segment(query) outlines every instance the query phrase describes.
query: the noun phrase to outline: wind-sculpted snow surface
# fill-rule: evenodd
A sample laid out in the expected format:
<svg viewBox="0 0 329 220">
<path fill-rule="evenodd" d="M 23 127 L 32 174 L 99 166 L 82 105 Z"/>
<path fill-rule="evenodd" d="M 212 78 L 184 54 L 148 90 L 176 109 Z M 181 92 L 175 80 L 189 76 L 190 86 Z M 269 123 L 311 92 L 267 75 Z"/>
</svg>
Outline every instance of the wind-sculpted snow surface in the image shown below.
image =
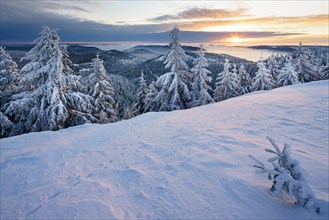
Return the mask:
<svg viewBox="0 0 329 220">
<path fill-rule="evenodd" d="M 100 219 L 124 218 L 163 219 L 243 219 L 328 219 L 328 87 L 329 80 L 285 87 L 269 91 L 263 91 L 192 109 L 171 112 L 147 113 L 133 119 L 105 125 L 93 125 L 87 124 L 58 131 L 33 133 L 1 139 L 1 156 L 0 219 L 24 218 L 31 219 Z M 252 163 L 248 157 L 250 153 L 263 162 L 268 158 L 263 149 L 270 147 L 265 135 L 270 135 L 280 144 L 286 143 L 293 146 L 294 157 L 303 165 L 305 177 L 313 190 L 321 210 L 320 215 L 285 201 L 280 200 L 270 193 L 270 183 L 253 172 Z"/>
</svg>

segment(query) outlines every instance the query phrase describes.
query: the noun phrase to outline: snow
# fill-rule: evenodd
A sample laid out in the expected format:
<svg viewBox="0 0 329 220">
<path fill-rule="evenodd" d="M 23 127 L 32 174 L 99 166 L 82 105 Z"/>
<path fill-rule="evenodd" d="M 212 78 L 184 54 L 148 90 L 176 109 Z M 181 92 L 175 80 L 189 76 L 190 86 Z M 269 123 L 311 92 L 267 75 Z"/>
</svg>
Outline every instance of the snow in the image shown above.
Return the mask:
<svg viewBox="0 0 329 220">
<path fill-rule="evenodd" d="M 58 131 L 33 133 L 2 139 L 0 148 L 1 156 L 0 219 L 22 218 L 47 219 L 55 218 L 78 219 L 144 218 L 153 219 L 191 218 L 201 219 L 328 219 L 329 194 L 328 161 L 328 94 L 329 80 L 278 88 L 274 90 L 257 92 L 196 108 L 171 112 L 147 113 L 133 119 L 110 124 L 98 125 L 87 124 Z M 321 209 L 320 215 L 295 205 L 289 201 L 282 201 L 269 192 L 272 184 L 264 175 L 255 174 L 249 154 L 265 162 L 269 155 L 263 150 L 271 146 L 265 136 L 270 135 L 282 147 L 284 143 L 291 145 L 292 157 L 299 161 L 304 170 L 305 178 L 312 187 Z"/>
</svg>

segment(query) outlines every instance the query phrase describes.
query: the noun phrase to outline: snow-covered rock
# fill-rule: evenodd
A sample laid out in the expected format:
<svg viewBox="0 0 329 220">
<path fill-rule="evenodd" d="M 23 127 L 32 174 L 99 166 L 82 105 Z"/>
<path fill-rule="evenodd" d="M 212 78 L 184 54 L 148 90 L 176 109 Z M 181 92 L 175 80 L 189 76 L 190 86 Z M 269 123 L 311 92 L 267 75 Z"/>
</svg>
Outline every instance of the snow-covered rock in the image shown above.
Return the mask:
<svg viewBox="0 0 329 220">
<path fill-rule="evenodd" d="M 101 125 L 87 124 L 54 132 L 43 132 L 26 134 L 0 140 L 0 164 L 1 184 L 0 219 L 24 218 L 45 219 L 49 218 L 84 219 L 138 218 L 161 219 L 184 218 L 207 219 L 328 219 L 329 198 L 328 193 L 328 88 L 329 80 L 304 84 L 300 84 L 268 91 L 261 91 L 192 109 L 171 112 L 147 113 L 132 119 L 116 123 Z M 269 193 L 271 182 L 254 173 L 248 154 L 252 154 L 264 162 L 269 155 L 262 149 L 270 147 L 265 135 L 271 135 L 279 145 L 286 143 L 291 145 L 293 157 L 299 160 L 304 169 L 305 177 L 312 187 L 321 209 L 322 214 L 318 215 L 299 206 L 278 199 Z"/>
</svg>

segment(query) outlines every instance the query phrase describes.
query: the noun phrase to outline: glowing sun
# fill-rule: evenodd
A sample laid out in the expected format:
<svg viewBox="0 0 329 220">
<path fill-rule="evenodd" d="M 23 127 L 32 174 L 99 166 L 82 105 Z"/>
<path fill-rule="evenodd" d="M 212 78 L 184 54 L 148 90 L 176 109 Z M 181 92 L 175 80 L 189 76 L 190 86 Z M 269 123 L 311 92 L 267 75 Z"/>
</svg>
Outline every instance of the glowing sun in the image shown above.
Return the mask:
<svg viewBox="0 0 329 220">
<path fill-rule="evenodd" d="M 241 42 L 241 38 L 240 38 L 236 36 L 233 37 L 229 39 L 231 41 L 229 42 L 236 43 L 240 43 Z"/>
</svg>

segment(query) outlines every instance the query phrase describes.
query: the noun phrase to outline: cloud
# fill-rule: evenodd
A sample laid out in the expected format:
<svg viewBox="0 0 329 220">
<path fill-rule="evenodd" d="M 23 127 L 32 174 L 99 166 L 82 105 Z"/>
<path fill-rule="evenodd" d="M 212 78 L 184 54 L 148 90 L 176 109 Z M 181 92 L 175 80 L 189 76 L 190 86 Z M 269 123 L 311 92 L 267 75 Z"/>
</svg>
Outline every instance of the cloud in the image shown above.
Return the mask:
<svg viewBox="0 0 329 220">
<path fill-rule="evenodd" d="M 63 4 L 63 1 L 62 3 L 50 2 L 49 2 L 46 1 L 41 3 L 44 4 L 44 8 L 48 11 L 48 10 L 51 11 L 55 12 L 59 10 L 71 11 L 78 12 L 85 12 L 90 13 L 91 11 L 85 8 L 79 6 L 73 5 Z"/>
<path fill-rule="evenodd" d="M 221 18 L 221 19 L 237 17 L 246 16 L 247 9 L 241 8 L 236 9 L 232 10 L 222 9 L 215 9 L 197 8 L 194 8 L 180 12 L 176 15 L 162 15 L 154 18 L 150 18 L 149 21 L 160 22 L 171 20 L 181 20 L 200 19 L 212 19 Z"/>
<path fill-rule="evenodd" d="M 239 26 L 257 26 L 257 28 L 269 30 L 289 30 L 309 32 L 310 27 L 311 25 L 323 27 L 328 26 L 329 21 L 328 14 L 323 14 L 303 16 L 275 16 L 259 17 L 249 14 L 247 9 L 241 7 L 233 10 L 223 9 L 194 8 L 182 11 L 176 14 L 171 14 L 163 15 L 153 18 L 148 19 L 148 21 L 158 23 L 156 24 L 174 23 L 185 30 L 202 30 L 214 27 L 220 29 L 220 27 Z"/>
<path fill-rule="evenodd" d="M 173 25 L 169 24 L 130 25 L 114 25 L 98 23 L 93 21 L 83 20 L 73 17 L 65 16 L 58 14 L 49 13 L 38 10 L 32 10 L 27 7 L 21 7 L 21 5 L 15 4 L 8 4 L 6 1 L 1 3 L 1 15 L 0 36 L 1 42 L 10 41 L 31 41 L 37 38 L 42 25 L 47 25 L 52 28 L 58 28 L 63 41 L 127 41 L 142 40 L 141 37 L 143 33 L 149 33 L 160 32 L 171 29 Z M 146 41 L 152 39 L 147 37 Z"/>
<path fill-rule="evenodd" d="M 266 26 L 272 29 L 278 28 L 281 29 L 288 26 L 294 28 L 300 29 L 301 30 L 305 28 L 306 32 L 310 25 L 319 25 L 328 26 L 328 15 L 324 14 L 319 15 L 312 15 L 300 17 L 280 17 L 274 16 L 255 18 L 228 19 L 199 20 L 195 21 L 184 22 L 180 23 L 180 27 L 184 29 L 191 30 L 198 30 L 207 28 L 212 27 L 221 27 L 233 25 L 258 25 L 263 27 Z"/>
<path fill-rule="evenodd" d="M 267 20 L 268 22 L 275 23 L 286 23 L 286 24 L 290 23 L 302 25 L 304 24 L 308 25 L 313 24 L 327 24 L 328 26 L 329 19 L 328 14 L 321 14 L 317 15 L 313 15 L 298 17 L 268 17 Z"/>
<path fill-rule="evenodd" d="M 7 10 L 7 8 L 12 9 L 14 8 L 26 14 L 47 13 L 51 12 L 52 13 L 57 14 L 66 13 L 66 15 L 71 15 L 71 16 L 77 13 L 89 13 L 91 12 L 90 7 L 90 5 L 81 4 L 80 2 L 76 1 L 63 1 L 59 2 L 55 1 L 35 1 L 31 0 L 29 1 L 1 1 L 1 13 L 5 13 Z"/>
<path fill-rule="evenodd" d="M 66 42 L 89 42 L 104 41 L 123 42 L 130 41 L 153 42 L 169 42 L 170 38 L 169 31 L 177 22 L 173 21 L 160 23 L 155 23 L 140 25 L 130 25 L 120 22 L 115 25 L 98 23 L 94 21 L 82 20 L 76 17 L 68 16 L 46 12 L 32 4 L 17 4 L 17 1 L 1 1 L 1 15 L 0 36 L 1 42 L 30 42 L 37 38 L 42 25 L 47 25 L 52 28 L 58 28 L 61 39 Z M 269 24 L 273 26 L 281 26 L 298 23 L 298 25 L 312 22 L 316 24 L 320 22 L 327 22 L 327 17 L 323 15 L 313 15 L 315 16 L 295 17 L 277 17 L 255 18 L 247 17 L 238 20 L 234 19 L 228 19 L 198 20 L 186 22 L 180 22 L 179 25 L 182 31 L 182 42 L 219 42 L 232 36 L 232 32 L 203 32 L 198 30 L 207 27 L 222 27 L 234 24 L 252 23 L 257 24 Z M 276 37 L 302 35 L 298 31 L 293 32 L 274 31 L 240 32 L 235 33 L 246 38 Z M 186 17 L 191 16 L 191 12 L 183 14 Z M 199 19 L 203 17 L 202 13 L 199 13 Z M 58 5 L 53 6 L 58 8 Z"/>
<path fill-rule="evenodd" d="M 85 1 L 77 0 L 68 0 L 71 2 L 76 2 L 80 4 L 84 4 L 90 6 L 96 7 L 99 8 L 104 6 L 104 2 L 100 1 L 90 0 L 83 0 Z"/>
</svg>

